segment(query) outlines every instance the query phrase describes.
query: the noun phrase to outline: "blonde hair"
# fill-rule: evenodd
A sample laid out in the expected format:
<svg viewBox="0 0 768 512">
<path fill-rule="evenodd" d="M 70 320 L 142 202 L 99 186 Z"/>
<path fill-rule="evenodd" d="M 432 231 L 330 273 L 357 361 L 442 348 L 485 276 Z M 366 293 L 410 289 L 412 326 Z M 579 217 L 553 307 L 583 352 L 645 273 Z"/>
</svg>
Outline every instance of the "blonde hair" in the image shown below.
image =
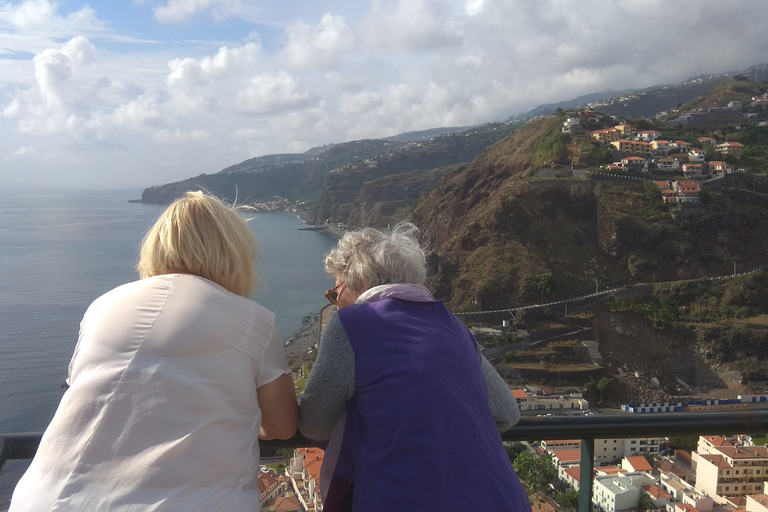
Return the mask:
<svg viewBox="0 0 768 512">
<path fill-rule="evenodd" d="M 258 248 L 257 240 L 244 219 L 234 210 L 218 199 L 200 191 L 190 192 L 167 208 L 144 238 L 137 267 L 141 278 L 171 273 L 187 273 L 200 276 L 216 283 L 233 293 L 247 297 L 254 288 L 257 278 L 254 267 L 254 258 Z"/>
<path fill-rule="evenodd" d="M 357 293 L 381 284 L 408 283 L 422 285 L 426 278 L 426 256 L 417 239 L 418 229 L 413 223 L 398 223 L 389 234 L 372 228 L 346 233 L 339 242 L 337 247 L 328 254 L 324 261 L 326 272 L 347 283 L 348 287 Z"/>
</svg>

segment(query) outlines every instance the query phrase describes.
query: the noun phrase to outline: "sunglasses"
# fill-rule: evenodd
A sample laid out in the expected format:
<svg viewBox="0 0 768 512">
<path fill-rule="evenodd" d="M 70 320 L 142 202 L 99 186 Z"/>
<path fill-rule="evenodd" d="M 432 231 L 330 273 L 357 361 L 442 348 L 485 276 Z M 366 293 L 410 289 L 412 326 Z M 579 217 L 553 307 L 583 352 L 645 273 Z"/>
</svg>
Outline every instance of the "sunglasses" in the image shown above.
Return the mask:
<svg viewBox="0 0 768 512">
<path fill-rule="evenodd" d="M 331 289 L 326 291 L 325 296 L 328 301 L 335 305 L 337 304 L 338 299 L 341 289 L 341 288 L 347 283 L 343 282 Z"/>
</svg>

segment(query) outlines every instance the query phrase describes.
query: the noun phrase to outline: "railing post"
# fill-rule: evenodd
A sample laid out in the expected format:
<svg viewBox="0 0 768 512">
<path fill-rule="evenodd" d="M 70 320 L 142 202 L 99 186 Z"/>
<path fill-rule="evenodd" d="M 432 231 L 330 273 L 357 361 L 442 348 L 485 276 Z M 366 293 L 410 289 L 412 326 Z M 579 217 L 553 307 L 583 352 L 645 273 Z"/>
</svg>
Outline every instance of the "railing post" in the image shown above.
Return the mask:
<svg viewBox="0 0 768 512">
<path fill-rule="evenodd" d="M 3 469 L 4 465 L 10 454 L 10 449 L 4 439 L 0 436 L 0 471 Z"/>
<path fill-rule="evenodd" d="M 580 461 L 579 501 L 578 512 L 590 512 L 592 509 L 592 478 L 594 467 L 594 438 L 586 438 L 581 440 Z"/>
</svg>

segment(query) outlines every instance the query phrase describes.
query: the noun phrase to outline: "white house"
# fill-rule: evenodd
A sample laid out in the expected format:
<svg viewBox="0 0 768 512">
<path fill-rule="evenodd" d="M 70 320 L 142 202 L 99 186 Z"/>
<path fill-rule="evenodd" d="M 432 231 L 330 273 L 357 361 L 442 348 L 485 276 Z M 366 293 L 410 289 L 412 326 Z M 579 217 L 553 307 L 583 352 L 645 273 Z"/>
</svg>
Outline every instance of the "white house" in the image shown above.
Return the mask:
<svg viewBox="0 0 768 512">
<path fill-rule="evenodd" d="M 601 510 L 605 512 L 614 512 L 636 508 L 639 503 L 642 486 L 654 484 L 655 482 L 654 478 L 644 473 L 629 473 L 624 475 L 604 476 L 596 476 L 593 487 L 593 503 Z"/>
<path fill-rule="evenodd" d="M 664 157 L 666 158 L 660 158 L 655 161 L 656 165 L 659 170 L 675 170 L 680 168 L 680 159 L 674 158 Z"/>
<path fill-rule="evenodd" d="M 704 151 L 698 148 L 692 148 L 688 153 L 688 155 L 689 161 L 698 162 L 704 161 L 705 155 Z"/>
<path fill-rule="evenodd" d="M 653 484 L 641 486 L 644 493 L 649 495 L 654 505 L 658 509 L 665 509 L 668 503 L 673 499 L 672 495 L 663 489 L 658 486 Z"/>
<path fill-rule="evenodd" d="M 567 396 L 555 396 L 539 395 L 530 393 L 523 389 L 511 389 L 510 391 L 518 404 L 520 411 L 585 411 L 589 410 L 589 403 L 578 393 L 573 393 Z"/>
</svg>

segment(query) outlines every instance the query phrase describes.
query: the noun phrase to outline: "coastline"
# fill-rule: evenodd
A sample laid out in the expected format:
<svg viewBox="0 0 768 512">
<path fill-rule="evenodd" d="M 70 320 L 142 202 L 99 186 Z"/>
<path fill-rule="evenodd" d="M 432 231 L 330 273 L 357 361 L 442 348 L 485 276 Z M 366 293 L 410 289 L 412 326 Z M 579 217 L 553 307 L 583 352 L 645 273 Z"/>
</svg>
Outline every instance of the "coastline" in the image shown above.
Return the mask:
<svg viewBox="0 0 768 512">
<path fill-rule="evenodd" d="M 317 344 L 319 340 L 320 317 L 319 313 L 314 315 L 302 328 L 286 341 L 285 350 L 289 366 L 290 367 L 301 364 L 309 360 L 308 350 Z"/>
</svg>

